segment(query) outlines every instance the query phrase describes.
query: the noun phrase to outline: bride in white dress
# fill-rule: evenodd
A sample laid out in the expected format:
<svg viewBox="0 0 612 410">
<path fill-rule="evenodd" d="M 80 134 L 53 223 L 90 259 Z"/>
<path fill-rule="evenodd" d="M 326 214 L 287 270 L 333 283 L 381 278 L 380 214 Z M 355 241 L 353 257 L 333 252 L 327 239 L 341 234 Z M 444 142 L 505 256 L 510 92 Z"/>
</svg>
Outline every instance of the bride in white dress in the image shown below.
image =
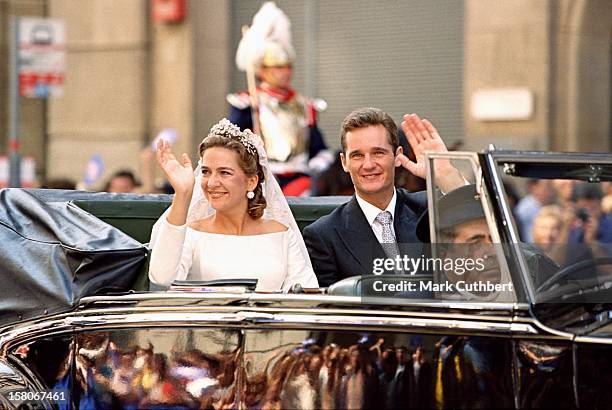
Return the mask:
<svg viewBox="0 0 612 410">
<path fill-rule="evenodd" d="M 154 226 L 151 241 L 152 250 L 148 277 L 154 283 L 166 286 L 176 280 L 204 280 L 241 278 L 258 279 L 257 291 L 288 291 L 297 282 L 305 288 L 318 286 L 303 240 L 282 191 L 267 167 L 267 159 L 261 138 L 248 130 L 243 131 L 224 119 L 213 127 L 199 147 L 200 159 L 194 173 L 190 158 L 184 153 L 179 160 L 173 155 L 167 142 L 159 141 L 157 148 L 157 160 L 175 192 L 171 206 Z"/>
</svg>

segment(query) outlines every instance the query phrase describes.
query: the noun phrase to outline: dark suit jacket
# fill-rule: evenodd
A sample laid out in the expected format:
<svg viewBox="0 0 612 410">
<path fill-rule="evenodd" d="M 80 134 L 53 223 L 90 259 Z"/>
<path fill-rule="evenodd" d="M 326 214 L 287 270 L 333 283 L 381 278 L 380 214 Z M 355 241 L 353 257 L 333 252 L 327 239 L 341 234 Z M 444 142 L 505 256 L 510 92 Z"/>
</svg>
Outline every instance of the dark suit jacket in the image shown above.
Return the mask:
<svg viewBox="0 0 612 410">
<path fill-rule="evenodd" d="M 330 214 L 319 219 L 304 229 L 303 236 L 320 286 L 328 286 L 341 279 L 357 275 L 371 275 L 373 271 L 373 259 L 386 257 L 382 248 L 366 219 L 354 195 L 350 201 L 340 206 Z M 427 200 L 426 191 L 411 193 L 398 187 L 394 221 L 394 228 L 397 242 L 401 244 L 421 244 L 416 235 L 416 228 L 419 217 L 427 210 Z M 420 257 L 420 248 L 414 252 L 419 252 L 415 257 Z"/>
</svg>

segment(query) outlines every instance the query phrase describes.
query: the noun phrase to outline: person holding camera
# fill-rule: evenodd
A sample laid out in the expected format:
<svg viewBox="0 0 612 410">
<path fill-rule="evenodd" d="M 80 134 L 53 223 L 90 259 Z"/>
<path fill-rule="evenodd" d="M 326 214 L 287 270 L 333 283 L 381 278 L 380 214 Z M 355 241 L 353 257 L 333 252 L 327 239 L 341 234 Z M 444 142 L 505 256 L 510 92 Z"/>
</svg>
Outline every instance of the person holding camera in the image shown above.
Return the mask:
<svg viewBox="0 0 612 410">
<path fill-rule="evenodd" d="M 612 243 L 612 221 L 602 212 L 601 203 L 603 196 L 602 188 L 597 184 L 583 183 L 575 186 L 573 192 L 573 201 L 575 205 L 575 218 L 569 233 L 568 244 L 582 244 L 592 245 L 599 243 Z"/>
</svg>

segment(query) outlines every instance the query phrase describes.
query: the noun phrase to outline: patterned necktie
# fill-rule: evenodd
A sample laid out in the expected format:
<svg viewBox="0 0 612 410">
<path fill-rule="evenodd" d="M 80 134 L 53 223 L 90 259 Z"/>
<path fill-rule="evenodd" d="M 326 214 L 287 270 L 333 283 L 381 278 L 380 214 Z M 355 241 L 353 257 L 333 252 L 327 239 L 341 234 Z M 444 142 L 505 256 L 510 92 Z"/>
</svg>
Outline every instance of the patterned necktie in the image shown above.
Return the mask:
<svg viewBox="0 0 612 410">
<path fill-rule="evenodd" d="M 388 258 L 395 259 L 396 256 L 399 255 L 399 250 L 392 229 L 392 216 L 389 211 L 385 211 L 379 213 L 375 219 L 382 225 L 382 240 L 381 244 Z"/>
</svg>

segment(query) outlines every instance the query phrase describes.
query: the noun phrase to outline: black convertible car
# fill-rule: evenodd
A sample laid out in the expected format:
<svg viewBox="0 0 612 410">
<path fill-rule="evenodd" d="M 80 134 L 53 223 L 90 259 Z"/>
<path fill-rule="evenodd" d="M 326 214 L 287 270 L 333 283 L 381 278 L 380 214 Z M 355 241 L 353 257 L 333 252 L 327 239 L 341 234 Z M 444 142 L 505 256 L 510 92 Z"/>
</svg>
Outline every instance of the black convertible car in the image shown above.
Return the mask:
<svg viewBox="0 0 612 410">
<path fill-rule="evenodd" d="M 492 148 L 482 153 L 455 153 L 431 155 L 428 162 L 451 159 L 473 191 L 466 201 L 481 208 L 473 213 L 486 225 L 491 241 L 476 240 L 452 247 L 443 222 L 457 206 L 444 206 L 445 196 L 428 185 L 429 205 L 423 240 L 432 242 L 420 260 L 443 260 L 451 255 L 486 260 L 485 276 L 471 275 L 475 266 L 435 264 L 394 275 L 371 275 L 345 279 L 325 289 L 299 289 L 287 294 L 255 293 L 249 280 L 235 283 L 175 283 L 170 289 L 148 290 L 146 245 L 152 224 L 172 200 L 166 195 L 138 195 L 8 189 L 0 191 L 0 237 L 3 243 L 0 270 L 0 408 L 135 408 L 253 408 L 262 409 L 295 408 L 608 408 L 612 402 L 612 263 L 612 217 L 604 196 L 612 179 L 612 155 L 584 154 L 498 151 Z M 527 207 L 535 220 L 529 233 L 509 200 L 510 187 L 531 192 L 539 184 L 555 187 L 557 208 L 547 210 L 563 220 L 548 237 L 539 232 L 543 211 Z M 290 204 L 301 228 L 350 198 L 291 198 Z"/>
</svg>

